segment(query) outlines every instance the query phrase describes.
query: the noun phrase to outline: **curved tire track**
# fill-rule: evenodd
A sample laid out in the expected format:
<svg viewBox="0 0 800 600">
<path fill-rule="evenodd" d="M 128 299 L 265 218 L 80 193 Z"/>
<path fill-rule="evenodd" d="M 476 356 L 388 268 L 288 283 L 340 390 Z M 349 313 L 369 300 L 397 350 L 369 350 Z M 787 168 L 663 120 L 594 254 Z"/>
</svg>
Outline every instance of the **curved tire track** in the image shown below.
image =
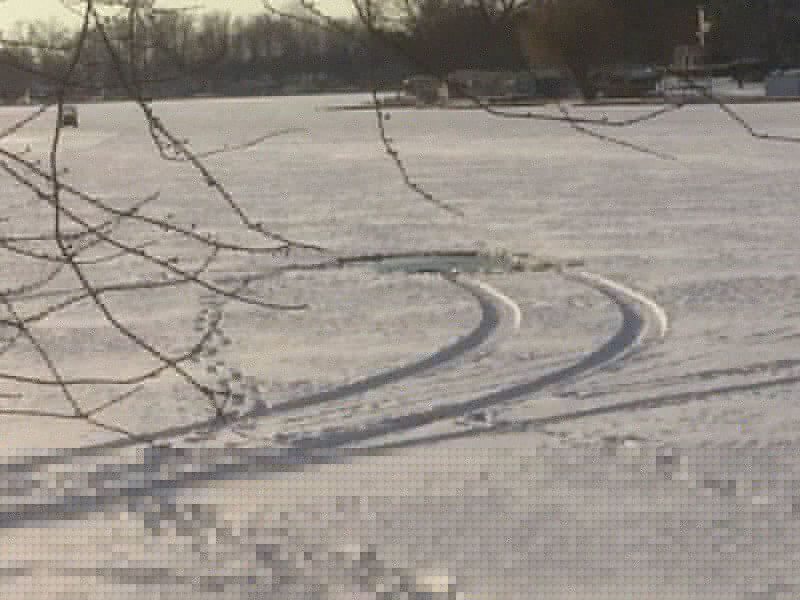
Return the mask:
<svg viewBox="0 0 800 600">
<path fill-rule="evenodd" d="M 586 272 L 581 272 L 570 277 L 598 288 L 602 288 L 620 297 L 627 298 L 634 301 L 645 309 L 647 317 L 642 337 L 647 334 L 651 323 L 656 329 L 656 336 L 663 339 L 669 331 L 669 320 L 666 311 L 652 299 L 633 289 L 599 275 Z"/>
<path fill-rule="evenodd" d="M 405 379 L 442 366 L 464 356 L 481 346 L 493 337 L 500 339 L 520 328 L 521 312 L 517 304 L 496 289 L 482 282 L 453 274 L 441 274 L 444 279 L 470 293 L 479 303 L 481 310 L 481 320 L 475 328 L 459 340 L 427 357 L 387 371 L 361 379 L 355 382 L 305 396 L 271 407 L 259 403 L 250 410 L 222 420 L 212 418 L 199 422 L 113 441 L 91 447 L 91 449 L 106 449 L 123 447 L 184 436 L 200 430 L 208 431 L 221 429 L 233 423 L 300 410 L 349 398 Z M 507 318 L 501 317 L 504 313 L 508 314 Z"/>
<path fill-rule="evenodd" d="M 470 293 L 480 303 L 481 313 L 481 320 L 475 328 L 459 340 L 427 357 L 388 371 L 361 379 L 355 382 L 300 398 L 274 406 L 266 412 L 271 415 L 307 408 L 355 396 L 408 378 L 441 366 L 463 356 L 487 342 L 500 327 L 502 322 L 501 315 L 504 311 L 510 313 L 512 321 L 511 325 L 514 330 L 520 329 L 521 313 L 518 305 L 509 298 L 485 283 L 448 274 L 442 276 L 446 280 Z M 261 410 L 247 415 L 253 417 L 265 413 Z"/>
<path fill-rule="evenodd" d="M 558 369 L 528 382 L 483 395 L 465 402 L 442 405 L 420 412 L 394 417 L 356 429 L 328 433 L 323 437 L 314 436 L 294 442 L 291 446 L 299 448 L 335 448 L 403 432 L 510 402 L 536 393 L 549 386 L 590 372 L 623 358 L 639 347 L 650 337 L 662 338 L 667 334 L 668 324 L 666 313 L 659 305 L 639 292 L 599 275 L 585 272 L 568 274 L 562 271 L 562 276 L 597 290 L 617 305 L 622 315 L 622 324 L 614 336 L 601 346 L 570 366 Z M 210 420 L 105 443 L 92 449 L 105 449 L 178 438 L 198 430 L 220 430 L 234 423 L 307 408 L 344 399 L 394 383 L 444 365 L 483 345 L 501 326 L 503 313 L 508 313 L 512 330 L 518 328 L 521 318 L 519 307 L 509 298 L 487 284 L 455 275 L 442 275 L 446 279 L 471 293 L 481 305 L 482 317 L 478 325 L 464 337 L 430 356 L 395 369 L 364 378 L 356 382 L 293 400 L 273 408 L 258 405 L 250 411 L 221 420 Z"/>
<path fill-rule="evenodd" d="M 650 331 L 654 328 L 656 339 L 662 338 L 667 334 L 668 321 L 665 311 L 655 302 L 637 291 L 598 275 L 588 273 L 568 274 L 561 272 L 565 277 L 591 287 L 606 296 L 618 306 L 623 318 L 622 324 L 616 334 L 602 346 L 570 366 L 553 371 L 531 381 L 494 392 L 457 404 L 447 404 L 424 411 L 390 418 L 357 430 L 330 433 L 324 438 L 311 438 L 295 443 L 294 447 L 311 448 L 328 448 L 357 443 L 430 425 L 443 420 L 452 419 L 476 411 L 498 406 L 517 399 L 534 394 L 549 386 L 594 370 L 624 357 L 644 343 Z"/>
</svg>

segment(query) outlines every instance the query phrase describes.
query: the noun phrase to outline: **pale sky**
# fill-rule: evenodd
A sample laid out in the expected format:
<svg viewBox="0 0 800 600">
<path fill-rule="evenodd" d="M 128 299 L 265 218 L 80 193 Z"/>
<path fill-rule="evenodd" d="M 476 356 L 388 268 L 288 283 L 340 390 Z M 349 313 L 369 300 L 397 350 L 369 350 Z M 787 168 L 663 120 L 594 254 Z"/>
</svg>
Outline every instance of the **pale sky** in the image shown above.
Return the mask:
<svg viewBox="0 0 800 600">
<path fill-rule="evenodd" d="M 0 30 L 10 33 L 15 22 L 19 21 L 48 20 L 54 18 L 67 23 L 75 22 L 76 17 L 64 8 L 59 0 L 0 0 Z M 157 5 L 165 8 L 197 6 L 210 11 L 226 11 L 235 16 L 265 13 L 261 0 L 160 0 Z M 331 14 L 340 15 L 348 13 L 349 0 L 318 0 L 318 6 Z M 291 0 L 274 1 L 275 6 L 289 6 L 293 4 Z"/>
</svg>

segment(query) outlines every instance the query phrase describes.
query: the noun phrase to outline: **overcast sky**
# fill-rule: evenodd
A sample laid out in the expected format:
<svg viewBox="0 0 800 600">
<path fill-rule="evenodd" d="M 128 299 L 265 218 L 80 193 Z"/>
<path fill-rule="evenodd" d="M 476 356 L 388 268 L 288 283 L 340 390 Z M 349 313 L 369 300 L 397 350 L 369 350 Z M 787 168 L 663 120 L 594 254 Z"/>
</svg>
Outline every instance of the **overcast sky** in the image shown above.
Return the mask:
<svg viewBox="0 0 800 600">
<path fill-rule="evenodd" d="M 59 0 L 0 0 L 0 29 L 9 33 L 16 21 L 47 20 L 54 18 L 67 23 L 75 21 L 76 17 L 65 9 Z M 199 6 L 211 11 L 227 11 L 234 15 L 250 15 L 265 12 L 261 0 L 160 0 L 157 6 L 168 7 L 176 7 Z M 318 5 L 329 13 L 338 15 L 347 14 L 348 0 L 318 0 Z M 291 0 L 275 1 L 276 6 L 286 6 L 292 4 Z"/>
</svg>

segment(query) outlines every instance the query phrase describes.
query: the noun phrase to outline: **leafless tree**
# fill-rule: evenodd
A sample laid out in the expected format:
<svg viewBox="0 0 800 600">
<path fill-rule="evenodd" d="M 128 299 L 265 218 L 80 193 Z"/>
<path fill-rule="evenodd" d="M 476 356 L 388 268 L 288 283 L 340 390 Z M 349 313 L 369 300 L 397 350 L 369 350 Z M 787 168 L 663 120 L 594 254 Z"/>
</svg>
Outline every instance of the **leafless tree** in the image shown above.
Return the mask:
<svg viewBox="0 0 800 600">
<path fill-rule="evenodd" d="M 485 112 L 495 117 L 536 121 L 561 122 L 582 134 L 664 159 L 673 157 L 600 132 L 603 128 L 622 129 L 655 119 L 686 106 L 683 101 L 663 99 L 663 104 L 633 117 L 619 119 L 578 117 L 562 102 L 557 105 L 560 115 L 541 110 L 508 110 L 473 94 L 457 81 L 448 80 L 440 58 L 416 46 L 415 30 L 425 12 L 467 7 L 479 10 L 486 18 L 487 27 L 496 22 L 508 23 L 531 66 L 545 64 L 565 66 L 579 81 L 584 80 L 590 97 L 589 75 L 593 68 L 627 57 L 618 47 L 627 39 L 632 52 L 655 54 L 662 57 L 668 44 L 685 43 L 692 34 L 695 5 L 681 1 L 661 6 L 655 13 L 665 24 L 658 43 L 648 40 L 643 41 L 631 33 L 631 23 L 641 23 L 654 18 L 649 3 L 618 3 L 611 0 L 568 0 L 564 2 L 514 0 L 351 0 L 356 22 L 348 23 L 330 16 L 313 0 L 296 0 L 297 10 L 289 11 L 279 8 L 269 0 L 263 0 L 266 10 L 271 14 L 299 20 L 360 41 L 359 31 L 365 31 L 368 37 L 405 59 L 419 71 L 436 77 Z M 713 94 L 698 86 L 684 74 L 667 68 L 666 73 L 681 78 L 702 97 L 714 104 L 734 122 L 758 139 L 795 143 L 797 138 L 757 131 L 730 106 Z M 379 134 L 388 154 L 397 165 L 405 182 L 430 202 L 440 203 L 413 182 L 386 130 L 384 112 L 376 90 L 372 90 Z"/>
<path fill-rule="evenodd" d="M 58 389 L 70 412 L 7 408 L 0 413 L 79 419 L 132 438 L 137 436 L 120 426 L 102 422 L 101 412 L 127 399 L 144 385 L 167 373 L 173 373 L 203 395 L 217 420 L 232 417 L 230 389 L 202 381 L 189 366 L 220 334 L 220 313 L 203 320 L 204 328 L 183 352 L 171 352 L 136 333 L 107 298 L 121 293 L 145 297 L 155 290 L 183 286 L 198 288 L 224 302 L 242 303 L 272 311 L 305 310 L 308 306 L 276 303 L 254 295 L 248 289 L 257 273 L 242 277 L 233 284 L 217 282 L 210 275 L 210 270 L 225 253 L 242 253 L 266 260 L 303 250 L 332 258 L 323 247 L 283 236 L 246 210 L 205 162 L 206 157 L 254 146 L 291 130 L 267 131 L 249 140 L 239 140 L 204 151 L 197 151 L 162 120 L 146 96 L 143 75 L 151 47 L 171 55 L 175 78 L 209 68 L 208 53 L 217 48 L 223 56 L 228 47 L 229 20 L 212 20 L 201 58 L 182 39 L 187 29 L 180 13 L 162 10 L 145 0 L 74 0 L 66 4 L 80 17 L 81 28 L 73 38 L 18 39 L 18 47 L 39 55 L 39 60 L 24 63 L 17 54 L 6 56 L 4 62 L 54 85 L 54 99 L 0 132 L 0 170 L 18 184 L 18 189 L 36 200 L 46 216 L 35 233 L 16 234 L 13 230 L 0 234 L 0 249 L 32 276 L 0 290 L 0 300 L 5 312 L 0 322 L 0 356 L 16 352 L 35 353 L 48 375 L 0 372 L 0 381 Z M 157 192 L 130 199 L 124 208 L 72 181 L 60 158 L 65 100 L 79 91 L 96 89 L 94 64 L 109 64 L 121 90 L 137 107 L 155 150 L 163 160 L 186 162 L 238 222 L 242 230 L 261 237 L 259 245 L 249 245 L 184 226 L 152 211 L 162 198 Z M 97 377 L 65 376 L 39 324 L 79 303 L 88 303 L 109 329 L 155 361 L 157 365 L 134 375 Z M 300 0 L 300 12 L 284 13 L 267 2 L 266 10 L 366 45 L 367 41 L 380 43 L 423 71 L 444 79 L 440 64 L 414 47 L 412 32 L 423 10 L 430 10 L 431 0 L 353 0 L 356 23 L 330 18 L 310 0 Z M 684 107 L 679 103 L 667 103 L 634 117 L 616 120 L 575 116 L 567 104 L 559 104 L 559 114 L 544 110 L 506 110 L 461 90 L 475 106 L 498 118 L 558 122 L 597 139 L 661 158 L 670 157 L 601 131 L 630 127 Z M 426 201 L 441 209 L 463 217 L 462 210 L 426 191 L 409 172 L 387 128 L 386 112 L 375 86 L 373 99 L 378 135 L 406 185 Z M 46 165 L 32 158 L 27 151 L 13 150 L 5 141 L 47 114 L 55 113 L 55 124 Z M 470 4 L 489 22 L 525 26 L 525 2 L 484 0 Z M 161 277 L 121 282 L 117 278 L 97 279 L 92 267 L 128 258 L 146 265 Z M 196 248 L 194 259 L 186 264 L 158 253 L 156 241 L 163 235 L 177 236 Z M 709 96 L 723 112 L 755 138 L 795 142 L 799 139 L 759 132 L 723 102 Z M 115 391 L 106 402 L 89 410 L 76 390 L 89 385 Z M 62 276 L 71 279 L 78 291 L 54 294 L 47 287 Z M 131 241 L 121 232 L 130 223 L 149 233 Z M 264 42 L 254 34 L 248 41 L 249 51 L 258 54 Z M 34 309 L 28 300 L 33 297 L 46 300 Z"/>
<path fill-rule="evenodd" d="M 27 69 L 54 86 L 54 98 L 0 133 L 0 171 L 15 181 L 19 192 L 35 197 L 46 214 L 38 232 L 15 235 L 10 221 L 11 231 L 0 235 L 0 248 L 22 267 L 17 271 L 34 275 L 0 290 L 0 301 L 5 313 L 0 321 L 0 354 L 34 351 L 47 370 L 48 376 L 10 372 L 0 373 L 0 381 L 59 389 L 70 412 L 8 408 L 1 413 L 80 419 L 123 435 L 134 436 L 122 427 L 102 422 L 100 414 L 166 372 L 175 373 L 205 397 L 217 420 L 230 415 L 230 390 L 203 382 L 188 366 L 220 333 L 219 314 L 206 319 L 204 328 L 183 352 L 174 353 L 137 334 L 108 299 L 112 293 L 142 296 L 167 287 L 194 286 L 226 302 L 246 303 L 268 311 L 304 311 L 307 305 L 272 303 L 247 291 L 252 277 L 244 276 L 232 284 L 218 284 L 208 272 L 224 253 L 244 253 L 267 259 L 302 249 L 324 255 L 324 248 L 289 239 L 248 213 L 207 165 L 204 157 L 254 146 L 288 130 L 267 132 L 257 137 L 198 152 L 168 127 L 145 97 L 139 75 L 149 46 L 165 42 L 164 22 L 180 23 L 179 14 L 159 11 L 154 2 L 142 0 L 84 0 L 65 3 L 82 19 L 79 32 L 72 40 L 50 39 L 33 45 L 32 40 L 18 40 L 18 46 L 42 53 L 41 59 Z M 156 152 L 165 160 L 187 162 L 229 211 L 235 215 L 242 229 L 260 237 L 261 244 L 248 245 L 226 240 L 213 232 L 201 233 L 152 212 L 161 199 L 160 193 L 130 199 L 125 209 L 71 181 L 61 161 L 65 99 L 92 87 L 93 61 L 101 55 L 114 69 L 120 87 L 137 106 Z M 51 351 L 51 341 L 38 327 L 43 321 L 79 303 L 88 303 L 116 335 L 133 343 L 140 352 L 155 359 L 157 366 L 132 376 L 79 377 L 65 375 Z M 4 142 L 48 113 L 55 113 L 55 124 L 46 165 L 29 157 L 27 151 L 13 150 Z M 123 283 L 113 276 L 102 281 L 91 268 L 125 258 L 142 262 L 156 275 Z M 159 254 L 155 242 L 162 235 L 179 236 L 196 247 L 196 258 L 186 263 Z M 112 399 L 89 410 L 75 389 L 89 385 L 108 389 Z M 50 293 L 47 286 L 58 278 L 68 277 L 76 284 L 77 292 Z M 155 240 L 131 240 L 121 233 L 122 227 L 136 223 Z M 174 56 L 179 70 L 193 68 L 186 48 L 178 47 Z M 217 38 L 205 40 L 208 47 L 224 48 L 227 22 L 221 20 Z M 27 302 L 33 297 L 49 299 L 44 305 Z"/>
</svg>

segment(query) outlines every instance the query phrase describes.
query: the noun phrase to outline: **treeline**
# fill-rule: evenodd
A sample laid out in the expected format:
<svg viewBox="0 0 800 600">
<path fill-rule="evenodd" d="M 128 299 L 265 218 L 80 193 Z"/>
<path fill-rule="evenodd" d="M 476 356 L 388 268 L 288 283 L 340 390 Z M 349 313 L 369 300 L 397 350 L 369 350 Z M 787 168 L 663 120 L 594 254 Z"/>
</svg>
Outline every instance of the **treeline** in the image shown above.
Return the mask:
<svg viewBox="0 0 800 600">
<path fill-rule="evenodd" d="M 534 63 L 558 64 L 570 72 L 578 84 L 584 97 L 593 97 L 596 91 L 593 74 L 616 65 L 651 65 L 666 66 L 672 64 L 676 46 L 698 46 L 700 24 L 697 0 L 538 0 L 535 9 L 526 13 L 523 40 L 529 60 Z M 727 73 L 740 78 L 743 71 L 734 63 L 741 62 L 758 65 L 756 72 L 762 75 L 772 69 L 800 64 L 800 0 L 708 0 L 705 4 L 705 21 L 710 27 L 706 34 L 702 57 L 704 64 L 717 65 L 716 72 L 726 72 L 720 65 L 730 65 Z"/>
<path fill-rule="evenodd" d="M 710 31 L 707 39 L 714 58 L 721 61 L 742 58 L 755 58 L 763 60 L 773 67 L 800 66 L 800 0 L 713 0 L 709 5 L 710 15 L 714 23 L 714 28 Z"/>
<path fill-rule="evenodd" d="M 268 14 L 236 20 L 225 14 L 142 11 L 132 24 L 124 11 L 107 19 L 103 29 L 114 51 L 109 53 L 102 31 L 90 29 L 70 87 L 74 95 L 124 95 L 123 80 L 138 82 L 146 95 L 157 97 L 196 94 L 256 94 L 369 88 L 372 84 L 395 87 L 407 75 L 428 71 L 439 76 L 462 68 L 515 71 L 537 65 L 564 66 L 578 78 L 590 70 L 618 63 L 667 64 L 676 45 L 695 43 L 697 0 L 358 0 L 370 12 L 348 21 L 339 19 L 332 31 L 287 15 Z M 723 61 L 746 57 L 763 59 L 776 66 L 800 63 L 800 0 L 708 0 L 707 17 L 714 24 L 707 37 L 709 59 Z M 46 94 L 62 76 L 77 44 L 77 34 L 50 23 L 39 22 L 18 26 L 14 32 L 0 36 L 0 94 L 8 99 L 31 92 Z"/>
<path fill-rule="evenodd" d="M 195 14 L 188 12 L 142 12 L 132 27 L 125 12 L 108 19 L 103 29 L 120 61 L 109 52 L 102 32 L 93 27 L 88 33 L 70 88 L 74 95 L 125 95 L 120 67 L 128 81 L 136 80 L 148 97 L 196 94 L 253 94 L 312 91 L 397 87 L 404 78 L 419 72 L 447 73 L 462 68 L 509 70 L 525 69 L 526 62 L 516 31 L 518 11 L 523 2 L 504 0 L 489 8 L 487 2 L 468 0 L 399 0 L 403 14 L 389 10 L 396 0 L 380 2 L 384 15 L 392 14 L 392 25 L 382 19 L 372 31 L 358 17 L 336 21 L 335 27 L 321 28 L 301 18 L 271 14 L 235 19 L 226 14 Z M 0 95 L 14 99 L 30 88 L 36 96 L 54 88 L 70 60 L 78 40 L 77 34 L 51 23 L 37 22 L 18 26 L 10 35 L 0 35 Z"/>
<path fill-rule="evenodd" d="M 264 15 L 246 19 L 233 19 L 227 14 L 192 14 L 169 13 L 136 21 L 133 29 L 125 16 L 108 20 L 102 32 L 93 27 L 83 42 L 81 54 L 69 87 L 72 96 L 126 96 L 125 82 L 136 82 L 144 95 L 153 97 L 201 94 L 261 94 L 285 91 L 315 91 L 328 89 L 367 88 L 374 82 L 382 86 L 401 80 L 409 67 L 349 23 L 354 35 L 342 35 L 290 19 Z M 78 41 L 77 34 L 50 23 L 37 22 L 17 27 L 13 34 L 0 36 L 0 94 L 7 99 L 19 97 L 29 89 L 35 95 L 45 95 L 54 90 L 72 58 Z"/>
</svg>

